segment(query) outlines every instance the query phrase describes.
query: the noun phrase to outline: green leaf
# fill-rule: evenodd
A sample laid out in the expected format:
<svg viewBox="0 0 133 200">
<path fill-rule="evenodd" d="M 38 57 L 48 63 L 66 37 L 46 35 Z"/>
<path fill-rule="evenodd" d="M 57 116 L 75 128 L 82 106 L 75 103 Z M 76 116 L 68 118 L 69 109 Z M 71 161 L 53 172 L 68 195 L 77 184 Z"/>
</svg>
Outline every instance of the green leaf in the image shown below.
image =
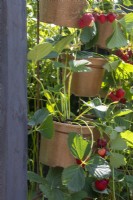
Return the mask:
<svg viewBox="0 0 133 200">
<path fill-rule="evenodd" d="M 46 179 L 35 173 L 30 171 L 28 171 L 28 179 L 29 181 L 41 184 L 47 184 L 47 183 Z"/>
<path fill-rule="evenodd" d="M 83 189 L 83 188 L 85 184 L 85 177 L 84 170 L 80 167 L 76 165 L 72 165 L 74 166 L 71 166 L 67 168 L 65 168 L 62 174 L 62 177 L 63 185 L 67 186 L 70 191 L 77 192 Z"/>
<path fill-rule="evenodd" d="M 117 137 L 118 134 L 117 131 L 114 130 L 108 134 L 110 134 L 110 140 L 113 140 L 114 141 Z"/>
<path fill-rule="evenodd" d="M 121 133 L 121 137 L 125 139 L 126 140 L 128 145 L 132 147 L 133 147 L 133 132 L 132 132 L 128 130 L 126 131 Z"/>
<path fill-rule="evenodd" d="M 58 53 L 54 51 L 50 52 L 46 57 L 45 55 L 44 59 L 50 59 L 57 58 L 58 57 Z"/>
<path fill-rule="evenodd" d="M 64 194 L 61 190 L 54 188 L 56 189 L 51 189 L 50 186 L 46 185 L 40 185 L 39 187 L 41 191 L 45 194 L 48 199 L 49 200 L 64 200 Z"/>
<path fill-rule="evenodd" d="M 116 60 L 118 61 L 111 62 L 107 62 L 103 67 L 105 69 L 109 72 L 111 72 L 115 70 L 116 70 L 116 69 L 119 65 L 120 64 L 120 60 Z"/>
<path fill-rule="evenodd" d="M 125 178 L 125 180 L 127 184 L 129 187 L 132 186 L 133 186 L 133 176 L 131 175 L 126 175 Z"/>
<path fill-rule="evenodd" d="M 50 168 L 46 177 L 46 179 L 51 187 L 52 188 L 53 187 L 57 188 L 61 186 L 62 184 L 62 180 L 61 179 L 63 168 L 59 167 L 55 167 L 57 168 Z"/>
<path fill-rule="evenodd" d="M 132 6 L 133 4 L 132 0 L 123 0 L 123 4 L 126 6 Z"/>
<path fill-rule="evenodd" d="M 48 55 L 53 49 L 53 48 L 52 44 L 45 42 L 46 43 L 36 45 L 28 54 L 28 59 L 34 61 L 32 62 L 36 62 Z"/>
<path fill-rule="evenodd" d="M 35 126 L 41 124 L 49 115 L 49 113 L 47 109 L 46 108 L 42 108 L 42 109 L 37 110 L 34 114 L 32 118 L 29 120 L 28 125 L 31 126 Z"/>
<path fill-rule="evenodd" d="M 118 48 L 122 47 L 127 46 L 127 40 L 125 36 L 124 37 L 123 33 L 118 24 L 117 23 L 114 31 L 114 32 L 111 37 L 106 41 L 108 41 L 107 44 L 107 48 L 111 49 Z"/>
<path fill-rule="evenodd" d="M 98 179 L 102 179 L 107 178 L 110 176 L 111 171 L 110 167 L 107 162 L 107 161 L 102 158 L 98 156 L 96 156 L 92 159 L 91 159 L 86 167 L 86 168 L 92 176 Z"/>
<path fill-rule="evenodd" d="M 118 135 L 115 139 L 116 140 L 111 141 L 111 149 L 114 150 L 123 150 L 127 148 L 127 145 L 125 140 Z"/>
<path fill-rule="evenodd" d="M 56 62 L 56 61 L 53 63 L 55 68 L 64 68 L 65 66 L 66 65 L 60 62 Z"/>
<path fill-rule="evenodd" d="M 73 193 L 71 199 L 74 200 L 82 200 L 88 197 L 87 193 L 84 191 L 79 191 L 81 192 Z"/>
<path fill-rule="evenodd" d="M 110 163 L 112 167 L 117 168 L 121 167 L 122 166 L 126 165 L 126 161 L 125 157 L 121 154 L 117 153 L 111 153 L 110 159 Z"/>
<path fill-rule="evenodd" d="M 113 115 L 113 119 L 115 117 L 120 117 L 130 114 L 128 113 L 132 113 L 133 111 L 129 109 L 124 109 L 126 110 L 119 111 Z"/>
<path fill-rule="evenodd" d="M 82 31 L 80 37 L 82 43 L 87 43 L 91 41 L 94 37 L 96 34 L 96 27 L 94 26 L 90 27 L 85 27 Z"/>
<path fill-rule="evenodd" d="M 78 51 L 77 54 L 77 59 L 79 60 L 84 59 L 88 59 L 89 57 L 93 57 L 94 55 L 94 53 L 85 51 Z"/>
<path fill-rule="evenodd" d="M 133 71 L 133 65 L 128 63 L 122 62 L 119 66 L 119 68 L 128 73 L 132 73 Z"/>
<path fill-rule="evenodd" d="M 42 135 L 42 136 L 47 138 L 50 139 L 53 137 L 54 132 L 54 128 L 53 119 L 51 115 L 49 115 L 40 126 L 38 130 Z"/>
<path fill-rule="evenodd" d="M 119 23 L 124 27 L 126 31 L 130 33 L 133 29 L 133 13 L 130 13 L 126 14 L 123 18 L 119 20 Z"/>
<path fill-rule="evenodd" d="M 58 52 L 56 53 L 61 53 L 63 49 L 65 49 L 68 44 L 74 39 L 74 35 L 68 35 L 70 36 L 63 37 L 60 41 L 56 43 L 54 47 L 54 51 Z"/>
<path fill-rule="evenodd" d="M 69 60 L 69 65 L 72 72 L 89 72 L 93 70 L 88 66 L 85 66 L 91 63 L 87 60 L 71 60 L 70 62 Z"/>
<path fill-rule="evenodd" d="M 87 155 L 89 154 L 90 150 L 90 145 L 88 141 L 86 140 L 80 135 L 76 133 L 70 133 L 68 139 L 68 145 L 70 150 L 74 157 L 75 157 L 81 160 L 84 160 Z"/>
</svg>

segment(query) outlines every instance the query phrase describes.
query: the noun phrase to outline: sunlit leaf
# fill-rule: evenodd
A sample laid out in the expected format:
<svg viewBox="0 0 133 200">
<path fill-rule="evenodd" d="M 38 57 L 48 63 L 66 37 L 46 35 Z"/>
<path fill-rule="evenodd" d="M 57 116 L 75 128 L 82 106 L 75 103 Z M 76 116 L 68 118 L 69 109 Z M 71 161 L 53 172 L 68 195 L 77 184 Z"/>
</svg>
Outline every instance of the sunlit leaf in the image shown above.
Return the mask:
<svg viewBox="0 0 133 200">
<path fill-rule="evenodd" d="M 68 139 L 68 145 L 71 152 L 75 158 L 78 158 L 82 160 L 86 158 L 85 157 L 89 154 L 90 149 L 90 145 L 87 140 L 86 140 L 80 135 L 76 133 L 70 133 Z M 82 127 L 81 130 L 82 132 Z M 89 130 L 88 131 L 89 133 Z"/>
<path fill-rule="evenodd" d="M 52 44 L 48 43 L 44 42 L 46 43 L 36 45 L 28 54 L 28 59 L 34 61 L 32 62 L 36 62 L 40 60 L 44 57 L 48 55 L 53 49 L 53 48 Z"/>
<path fill-rule="evenodd" d="M 69 43 L 73 40 L 74 36 L 75 35 L 70 35 L 63 37 L 60 41 L 56 43 L 54 47 L 54 51 L 58 53 L 61 53 L 63 49 L 65 49 L 68 44 L 71 44 Z"/>
</svg>

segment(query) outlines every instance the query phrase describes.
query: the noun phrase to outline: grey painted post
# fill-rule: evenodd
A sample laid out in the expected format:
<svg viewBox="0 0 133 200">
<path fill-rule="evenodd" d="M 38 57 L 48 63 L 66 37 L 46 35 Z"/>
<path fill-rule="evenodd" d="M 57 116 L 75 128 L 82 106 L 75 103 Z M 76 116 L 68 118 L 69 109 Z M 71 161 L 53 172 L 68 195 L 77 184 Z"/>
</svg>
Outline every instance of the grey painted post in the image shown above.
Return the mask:
<svg viewBox="0 0 133 200">
<path fill-rule="evenodd" d="M 26 158 L 27 151 L 26 147 L 27 145 L 27 135 L 26 116 L 27 112 L 26 107 L 26 46 L 26 30 L 25 26 L 26 22 L 25 0 L 0 0 L 0 200 L 26 200 L 27 185 L 26 184 Z"/>
</svg>

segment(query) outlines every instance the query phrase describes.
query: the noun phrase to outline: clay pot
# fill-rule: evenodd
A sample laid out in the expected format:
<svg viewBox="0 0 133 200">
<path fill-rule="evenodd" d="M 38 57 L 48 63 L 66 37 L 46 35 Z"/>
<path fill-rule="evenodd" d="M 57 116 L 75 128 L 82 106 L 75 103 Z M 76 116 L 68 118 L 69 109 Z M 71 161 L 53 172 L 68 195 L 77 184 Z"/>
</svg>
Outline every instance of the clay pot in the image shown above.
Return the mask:
<svg viewBox="0 0 133 200">
<path fill-rule="evenodd" d="M 78 21 L 80 18 L 82 13 L 87 5 L 87 1 L 85 0 L 48 0 L 40 0 L 40 21 L 48 23 L 57 24 L 55 25 L 70 27 L 78 28 Z"/>
<path fill-rule="evenodd" d="M 55 122 L 54 121 L 54 125 L 55 133 L 53 138 L 49 140 L 44 138 L 41 138 L 40 151 L 40 162 L 51 167 L 67 167 L 73 164 L 76 164 L 75 159 L 71 154 L 67 143 L 68 137 L 68 133 L 73 132 L 75 132 L 81 134 L 81 132 L 86 139 L 91 138 L 91 134 L 89 129 L 85 126 L 75 125 L 65 123 Z M 90 126 L 90 128 L 93 132 L 94 138 L 94 140 L 96 140 L 100 137 L 100 133 L 99 132 L 94 126 Z"/>
<path fill-rule="evenodd" d="M 84 97 L 93 97 L 98 95 L 100 91 L 101 85 L 103 79 L 104 73 L 104 68 L 102 67 L 106 62 L 106 60 L 102 58 L 91 58 L 87 59 L 91 62 L 91 64 L 87 66 L 89 67 L 93 70 L 90 72 L 74 72 L 73 75 L 71 87 L 71 91 L 74 95 Z"/>
</svg>

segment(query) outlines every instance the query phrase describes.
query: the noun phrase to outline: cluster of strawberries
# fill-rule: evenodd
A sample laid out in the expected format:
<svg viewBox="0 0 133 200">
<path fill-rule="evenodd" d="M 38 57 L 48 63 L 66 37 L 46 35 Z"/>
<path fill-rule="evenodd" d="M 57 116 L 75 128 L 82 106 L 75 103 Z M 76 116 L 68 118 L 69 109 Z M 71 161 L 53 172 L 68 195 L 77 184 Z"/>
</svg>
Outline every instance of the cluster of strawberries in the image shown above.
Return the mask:
<svg viewBox="0 0 133 200">
<path fill-rule="evenodd" d="M 103 24 L 103 23 L 107 22 L 114 23 L 112 22 L 116 19 L 116 15 L 113 13 L 104 14 L 102 13 L 103 14 L 95 13 L 86 13 L 79 19 L 78 24 L 79 28 L 83 28 L 92 26 L 95 21 L 98 22 L 99 22 Z"/>
<path fill-rule="evenodd" d="M 126 47 L 128 48 L 122 48 L 116 51 L 115 50 L 115 55 L 116 55 L 120 58 L 127 63 L 133 64 L 133 49 Z"/>
<path fill-rule="evenodd" d="M 120 101 L 118 102 L 125 104 L 126 102 L 126 98 L 124 97 L 125 95 L 125 91 L 121 88 L 114 91 L 112 91 L 108 94 L 108 98 L 111 99 L 112 102 L 116 101 Z"/>
<path fill-rule="evenodd" d="M 101 138 L 97 140 L 98 154 L 99 155 L 104 158 L 106 156 L 107 152 L 106 148 L 107 144 L 107 143 L 106 139 L 102 138 Z M 101 180 L 96 180 L 94 183 L 95 189 L 101 191 L 105 190 L 107 187 L 109 183 L 109 179 L 103 179 Z M 81 165 L 84 169 L 85 165 L 85 162 L 79 159 L 76 159 L 76 163 L 79 165 Z"/>
<path fill-rule="evenodd" d="M 98 152 L 97 150 L 98 155 L 104 158 L 107 154 L 107 148 L 106 150 L 107 143 L 106 139 L 102 138 L 99 138 L 97 141 Z M 95 183 L 95 188 L 100 191 L 102 191 L 106 189 L 109 183 L 109 179 L 103 179 L 101 180 L 96 180 Z"/>
<path fill-rule="evenodd" d="M 116 18 L 116 14 L 114 13 L 103 14 L 102 12 L 102 14 L 94 13 L 93 15 L 95 19 L 95 21 L 97 21 L 103 24 L 103 23 L 108 22 L 113 23 Z"/>
</svg>

